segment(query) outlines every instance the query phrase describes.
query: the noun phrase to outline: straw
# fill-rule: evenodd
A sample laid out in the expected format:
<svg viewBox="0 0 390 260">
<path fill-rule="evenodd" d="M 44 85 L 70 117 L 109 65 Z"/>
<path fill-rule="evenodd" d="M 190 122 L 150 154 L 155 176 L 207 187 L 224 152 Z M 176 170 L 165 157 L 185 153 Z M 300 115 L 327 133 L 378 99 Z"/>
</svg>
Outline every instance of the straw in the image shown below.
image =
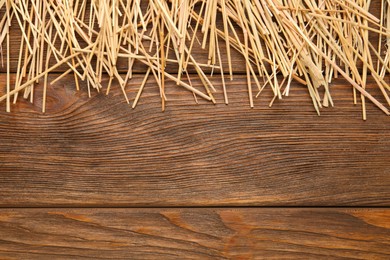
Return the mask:
<svg viewBox="0 0 390 260">
<path fill-rule="evenodd" d="M 385 78 L 390 71 L 390 53 L 386 51 L 390 40 L 390 8 L 388 0 L 381 0 L 379 18 L 370 13 L 371 0 L 323 0 L 319 1 L 301 0 L 266 0 L 262 1 L 236 0 L 42 0 L 0 0 L 0 52 L 1 66 L 6 68 L 6 92 L 0 99 L 6 101 L 6 112 L 11 110 L 11 96 L 14 103 L 19 99 L 18 95 L 22 90 L 24 98 L 34 101 L 34 90 L 43 82 L 43 113 L 46 105 L 48 86 L 69 75 L 73 76 L 77 91 L 87 85 L 88 95 L 93 90 L 109 94 L 114 86 L 118 86 L 126 101 L 133 109 L 137 105 L 149 77 L 153 77 L 160 92 L 162 112 L 167 108 L 168 100 L 166 96 L 168 81 L 172 81 L 179 86 L 183 87 L 195 96 L 216 103 L 217 90 L 211 80 L 215 69 L 220 72 L 224 102 L 228 104 L 229 82 L 224 81 L 226 72 L 233 81 L 234 66 L 233 55 L 241 55 L 246 76 L 249 106 L 253 107 L 264 89 L 269 88 L 273 94 L 270 104 L 291 94 L 293 81 L 306 86 L 315 110 L 319 115 L 322 108 L 335 105 L 330 92 L 333 79 L 342 76 L 352 85 L 354 104 L 361 103 L 363 120 L 367 118 L 367 101 L 371 102 L 388 115 L 390 103 L 389 93 L 390 87 Z M 135 64 L 143 64 L 143 79 L 134 101 L 127 97 L 127 87 L 133 76 Z M 381 103 L 366 90 L 369 75 L 374 79 L 387 104 Z M 21 39 L 18 50 L 12 50 L 12 54 L 18 52 L 16 69 L 11 68 L 11 40 L 19 32 Z M 48 76 L 51 71 L 61 71 L 60 75 L 49 83 Z M 203 85 L 202 89 L 195 88 L 191 82 L 197 77 Z M 378 46 L 373 46 L 369 39 L 373 35 L 377 35 L 379 42 Z M 11 73 L 15 73 L 15 86 L 11 89 Z M 119 64 L 127 64 L 125 74 Z M 199 49 L 204 49 L 204 58 L 199 55 Z M 258 89 L 257 96 L 253 95 L 254 88 Z M 109 78 L 108 83 L 104 83 L 104 78 Z"/>
</svg>

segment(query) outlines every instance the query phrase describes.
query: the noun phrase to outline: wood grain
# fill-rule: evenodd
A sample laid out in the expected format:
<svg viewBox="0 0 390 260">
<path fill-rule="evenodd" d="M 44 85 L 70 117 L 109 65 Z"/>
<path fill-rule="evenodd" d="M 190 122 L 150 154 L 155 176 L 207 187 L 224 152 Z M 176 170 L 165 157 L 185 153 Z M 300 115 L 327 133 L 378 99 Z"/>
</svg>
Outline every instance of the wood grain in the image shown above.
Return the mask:
<svg viewBox="0 0 390 260">
<path fill-rule="evenodd" d="M 0 259 L 186 259 L 390 259 L 390 209 L 306 209 L 34 209 L 0 210 Z"/>
<path fill-rule="evenodd" d="M 158 90 L 153 78 L 149 80 L 138 106 L 134 111 L 124 101 L 116 85 L 109 97 L 95 93 L 89 100 L 85 87 L 77 93 L 71 76 L 49 87 L 47 113 L 42 115 L 41 85 L 36 88 L 34 104 L 21 100 L 12 107 L 12 113 L 5 113 L 5 103 L 0 104 L 0 259 L 275 259 L 390 259 L 390 210 L 381 208 L 244 208 L 254 206 L 390 206 L 390 119 L 368 103 L 368 122 L 362 122 L 360 107 L 352 105 L 352 87 L 341 80 L 331 86 L 336 107 L 322 110 L 321 117 L 316 116 L 305 87 L 295 84 L 289 98 L 276 102 L 271 110 L 267 106 L 272 97 L 268 90 L 255 100 L 255 109 L 249 109 L 245 77 L 237 75 L 234 81 L 228 83 L 230 105 L 224 105 L 219 77 L 215 77 L 217 106 L 200 99 L 199 106 L 195 104 L 192 94 L 170 83 L 166 85 L 169 100 L 166 113 L 162 113 Z M 16 72 L 20 36 L 14 24 L 12 28 L 11 71 Z M 132 102 L 143 76 L 137 74 L 127 87 L 127 94 Z M 235 74 L 244 73 L 243 58 L 234 51 L 232 56 Z M 207 52 L 197 47 L 194 57 L 201 62 L 207 61 Z M 371 81 L 367 90 L 383 102 L 376 85 Z M 0 94 L 4 94 L 5 75 L 0 73 Z M 136 63 L 134 73 L 145 73 L 145 66 Z M 373 1 L 372 13 L 377 14 L 379 1 Z M 203 91 L 200 81 L 192 79 L 193 86 Z M 122 72 L 127 70 L 125 62 L 117 65 Z M 372 36 L 370 41 L 376 46 L 378 39 Z M 211 208 L 217 206 L 238 206 L 234 208 Z M 140 208 L 107 208 L 103 207 L 144 207 Z M 167 70 L 172 72 L 177 69 L 171 65 Z M 63 66 L 56 71 L 65 71 Z M 0 66 L 0 72 L 7 70 Z"/>
<path fill-rule="evenodd" d="M 271 99 L 271 91 L 265 91 L 256 101 L 255 109 L 249 109 L 245 77 L 236 77 L 235 81 L 229 83 L 230 105 L 224 105 L 219 80 L 215 78 L 217 105 L 201 100 L 199 105 L 195 104 L 191 93 L 173 84 L 166 84 L 168 99 L 166 112 L 162 114 L 158 88 L 153 81 L 148 81 L 138 107 L 133 111 L 119 93 L 117 86 L 113 86 L 113 93 L 108 97 L 98 94 L 89 99 L 84 89 L 77 93 L 70 77 L 65 79 L 49 89 L 47 113 L 41 114 L 40 86 L 36 90 L 34 105 L 22 100 L 12 107 L 12 113 L 5 113 L 5 103 L 0 103 L 0 207 L 77 206 L 236 206 L 346 206 L 390 206 L 390 129 L 389 118 L 372 105 L 368 103 L 368 122 L 362 122 L 360 108 L 352 104 L 352 87 L 339 80 L 331 87 L 336 107 L 323 110 L 322 116 L 316 116 L 305 86 L 293 85 L 290 97 L 276 102 L 271 110 L 267 105 Z M 127 89 L 130 100 L 134 99 L 142 77 L 137 75 L 130 83 Z M 375 97 L 380 97 L 377 87 L 372 81 L 367 88 Z M 193 79 L 194 88 L 202 89 L 199 81 Z M 0 83 L 4 87 L 4 74 Z"/>
</svg>

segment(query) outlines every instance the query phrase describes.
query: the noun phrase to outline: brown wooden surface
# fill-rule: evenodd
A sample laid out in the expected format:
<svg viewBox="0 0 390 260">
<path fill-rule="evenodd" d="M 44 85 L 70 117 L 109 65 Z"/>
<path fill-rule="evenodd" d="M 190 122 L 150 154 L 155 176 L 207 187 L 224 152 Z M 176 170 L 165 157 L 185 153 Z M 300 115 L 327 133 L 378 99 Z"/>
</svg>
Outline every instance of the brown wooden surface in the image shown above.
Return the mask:
<svg viewBox="0 0 390 260">
<path fill-rule="evenodd" d="M 219 77 L 215 77 L 217 106 L 202 100 L 196 105 L 191 93 L 167 82 L 168 107 L 162 114 L 158 90 L 153 79 L 149 80 L 139 104 L 134 111 L 125 102 L 115 85 L 109 97 L 94 93 L 90 100 L 84 88 L 76 93 L 72 77 L 67 77 L 49 88 L 47 114 L 41 114 L 41 85 L 36 88 L 34 105 L 20 99 L 10 113 L 5 113 L 5 102 L 0 103 L 0 259 L 298 259 L 390 259 L 390 209 L 370 206 L 390 207 L 390 119 L 372 105 L 368 104 L 368 121 L 362 122 L 360 106 L 352 105 L 352 88 L 344 81 L 338 80 L 331 87 L 336 107 L 323 109 L 320 118 L 316 115 L 305 87 L 297 84 L 293 86 L 290 97 L 276 102 L 272 108 L 267 108 L 272 96 L 268 90 L 255 100 L 255 109 L 249 108 L 245 76 L 237 75 L 232 83 L 228 81 L 229 105 L 224 105 Z M 146 68 L 137 63 L 134 68 L 136 75 L 127 88 L 127 94 L 132 102 Z M 12 28 L 11 71 L 16 72 L 19 38 L 15 24 Z M 232 57 L 235 74 L 243 74 L 242 58 L 233 51 Z M 201 62 L 208 60 L 205 51 L 196 47 L 194 56 Z M 301 208 L 304 206 L 363 206 L 368 208 Z M 382 101 L 381 94 L 372 81 L 368 91 Z M 4 94 L 6 76 L 0 73 L 0 94 Z M 373 1 L 372 13 L 379 13 L 379 1 Z M 192 79 L 193 85 L 204 92 L 198 80 Z M 119 70 L 126 71 L 126 64 L 119 62 Z M 170 66 L 166 70 L 174 72 L 176 67 Z M 372 43 L 377 44 L 377 37 L 371 37 Z M 294 206 L 298 208 L 284 208 L 280 206 Z"/>
<path fill-rule="evenodd" d="M 32 209 L 0 210 L 0 259 L 143 259 L 390 259 L 390 215 L 388 209 L 268 209 L 250 209 L 246 208 L 236 209 L 55 209 Z"/>
<path fill-rule="evenodd" d="M 304 86 L 293 85 L 290 96 L 268 108 L 272 91 L 266 91 L 258 98 L 254 109 L 249 108 L 244 75 L 229 84 L 230 105 L 223 105 L 219 80 L 215 79 L 218 104 L 214 105 L 200 99 L 201 104 L 196 105 L 191 93 L 173 84 L 167 85 L 167 111 L 162 114 L 158 88 L 151 79 L 147 85 L 138 107 L 133 111 L 114 86 L 109 98 L 100 93 L 89 99 L 85 89 L 77 93 L 70 77 L 66 78 L 49 90 L 47 114 L 41 114 L 41 87 L 37 87 L 34 105 L 22 100 L 12 107 L 12 113 L 5 113 L 5 103 L 0 103 L 0 168 L 0 206 L 36 207 L 41 206 L 264 206 L 390 206 L 390 200 L 390 119 L 372 104 L 368 104 L 368 121 L 362 121 L 360 107 L 352 105 L 352 88 L 341 81 L 332 86 L 336 107 L 323 110 L 322 116 L 317 116 Z M 142 78 L 137 76 L 129 83 L 128 94 L 131 101 L 134 97 Z M 367 88 L 374 96 L 381 97 L 374 83 Z M 201 90 L 199 82 L 194 79 L 192 85 Z M 3 76 L 0 84 L 5 85 Z"/>
</svg>

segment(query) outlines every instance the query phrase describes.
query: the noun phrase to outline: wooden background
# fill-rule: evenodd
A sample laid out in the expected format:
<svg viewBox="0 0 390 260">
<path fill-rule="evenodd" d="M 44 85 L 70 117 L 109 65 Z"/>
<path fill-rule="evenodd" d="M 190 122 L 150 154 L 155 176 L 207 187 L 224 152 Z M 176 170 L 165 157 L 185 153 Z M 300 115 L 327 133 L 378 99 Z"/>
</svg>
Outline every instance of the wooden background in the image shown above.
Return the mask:
<svg viewBox="0 0 390 260">
<path fill-rule="evenodd" d="M 172 83 L 166 85 L 168 100 L 166 112 L 162 113 L 158 90 L 154 80 L 149 80 L 138 106 L 134 110 L 126 103 L 115 85 L 109 97 L 95 93 L 88 99 L 85 87 L 77 93 L 71 76 L 49 88 L 46 114 L 41 113 L 41 87 L 37 87 L 33 104 L 20 99 L 10 113 L 5 113 L 5 103 L 0 104 L 0 259 L 157 259 L 331 259 L 335 258 L 390 259 L 390 121 L 381 111 L 368 102 L 368 121 L 362 121 L 360 107 L 352 104 L 352 87 L 343 80 L 337 80 L 331 87 L 336 107 L 322 110 L 320 118 L 316 115 L 306 88 L 298 84 L 293 85 L 290 97 L 276 102 L 272 108 L 267 108 L 272 96 L 268 90 L 255 100 L 255 109 L 249 109 L 247 89 L 239 55 L 233 54 L 237 76 L 228 85 L 230 105 L 224 105 L 219 77 L 212 78 L 218 90 L 216 105 L 200 100 L 200 104 L 195 104 L 192 94 Z M 127 88 L 129 98 L 133 100 L 142 79 L 142 74 L 134 77 Z M 381 101 L 381 93 L 371 80 L 367 90 Z M 1 95 L 5 87 L 5 73 L 0 75 Z M 192 83 L 200 89 L 200 82 L 194 78 Z M 16 48 L 12 50 L 14 62 L 18 54 Z M 15 71 L 16 63 L 11 68 Z"/>
</svg>

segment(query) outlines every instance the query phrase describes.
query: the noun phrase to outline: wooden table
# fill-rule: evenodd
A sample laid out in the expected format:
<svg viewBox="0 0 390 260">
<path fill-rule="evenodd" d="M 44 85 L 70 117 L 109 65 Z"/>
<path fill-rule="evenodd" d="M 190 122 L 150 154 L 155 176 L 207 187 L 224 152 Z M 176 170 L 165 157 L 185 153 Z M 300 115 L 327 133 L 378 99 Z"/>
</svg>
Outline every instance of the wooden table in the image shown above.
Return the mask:
<svg viewBox="0 0 390 260">
<path fill-rule="evenodd" d="M 231 53 L 236 75 L 234 81 L 228 81 L 229 105 L 223 104 L 222 87 L 218 75 L 211 78 L 217 89 L 217 106 L 202 100 L 197 105 L 191 93 L 171 83 L 166 83 L 168 101 L 166 111 L 162 114 L 158 88 L 152 78 L 148 81 L 139 104 L 133 111 L 115 85 L 109 97 L 94 92 L 88 97 L 85 85 L 77 93 L 72 77 L 67 77 L 49 88 L 46 113 L 42 114 L 42 86 L 36 86 L 34 104 L 20 99 L 10 113 L 5 113 L 5 102 L 0 103 L 0 259 L 269 259 L 331 259 L 335 258 L 390 259 L 390 129 L 390 119 L 370 103 L 367 104 L 368 120 L 362 121 L 360 105 L 353 106 L 351 85 L 340 79 L 330 86 L 336 107 L 321 110 L 321 117 L 317 116 L 305 86 L 295 84 L 291 89 L 291 97 L 277 100 L 272 108 L 267 107 L 272 98 L 271 91 L 265 90 L 255 102 L 255 108 L 250 110 L 243 61 L 237 53 Z M 126 88 L 128 97 L 133 101 L 146 68 L 135 64 L 135 75 Z M 11 71 L 16 72 L 18 48 L 11 48 Z M 11 29 L 11 46 L 19 46 L 21 34 Z M 380 92 L 371 80 L 367 90 L 382 101 Z M 5 91 L 5 69 L 0 67 L 0 95 Z M 197 60 L 203 62 L 208 59 L 204 50 L 193 49 Z M 372 13 L 379 14 L 379 1 L 373 1 Z M 191 83 L 198 89 L 203 88 L 195 76 Z M 126 72 L 126 64 L 118 63 L 119 70 Z M 371 37 L 374 47 L 379 40 Z"/>
<path fill-rule="evenodd" d="M 152 79 L 148 82 L 139 104 L 134 110 L 125 102 L 116 85 L 109 97 L 95 93 L 89 99 L 86 90 L 76 91 L 72 78 L 65 78 L 49 89 L 46 115 L 41 113 L 41 88 L 37 86 L 34 104 L 22 100 L 12 107 L 12 113 L 5 113 L 5 103 L 0 103 L 0 259 L 73 259 L 77 258 L 190 259 L 280 259 L 341 258 L 390 259 L 390 172 L 390 120 L 369 102 L 367 122 L 362 121 L 360 107 L 352 105 L 352 88 L 340 79 L 331 86 L 336 107 L 322 110 L 322 116 L 317 116 L 304 86 L 293 85 L 290 97 L 276 102 L 272 108 L 267 107 L 272 93 L 266 90 L 255 102 L 255 108 L 250 110 L 244 76 L 237 75 L 228 88 L 230 104 L 224 105 L 218 76 L 213 79 L 218 89 L 216 106 L 201 100 L 196 105 L 191 93 L 173 84 L 167 85 L 168 107 L 162 114 L 158 90 Z M 133 99 L 143 76 L 137 74 L 127 87 L 129 99 Z M 381 97 L 373 82 L 367 87 L 375 96 Z M 0 86 L 4 87 L 5 75 L 1 74 Z M 193 80 L 194 87 L 200 88 L 200 82 Z"/>
</svg>

